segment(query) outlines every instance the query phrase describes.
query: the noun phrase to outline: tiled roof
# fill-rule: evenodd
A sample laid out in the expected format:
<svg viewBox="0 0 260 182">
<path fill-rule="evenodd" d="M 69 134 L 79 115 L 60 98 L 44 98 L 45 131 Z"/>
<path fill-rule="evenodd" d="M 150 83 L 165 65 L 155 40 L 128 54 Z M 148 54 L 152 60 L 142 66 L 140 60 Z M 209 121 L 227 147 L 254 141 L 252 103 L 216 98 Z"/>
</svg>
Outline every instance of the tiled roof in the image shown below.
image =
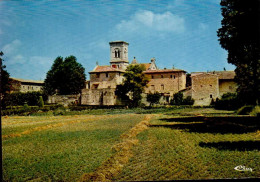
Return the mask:
<svg viewBox="0 0 260 182">
<path fill-rule="evenodd" d="M 235 72 L 233 71 L 216 71 L 211 73 L 216 74 L 219 76 L 219 79 L 234 79 L 235 75 Z"/>
<path fill-rule="evenodd" d="M 211 72 L 194 72 L 193 71 L 192 76 L 195 76 L 201 74 L 213 74 L 218 76 L 220 80 L 223 79 L 223 80 L 234 79 L 235 75 L 235 72 L 233 71 L 213 71 Z"/>
<path fill-rule="evenodd" d="M 158 70 L 148 70 L 143 72 L 147 74 L 152 73 L 165 73 L 180 72 L 186 72 L 184 70 L 178 69 L 162 69 Z"/>
<path fill-rule="evenodd" d="M 99 65 L 95 67 L 93 71 L 92 71 L 88 73 L 93 73 L 108 72 L 126 72 L 124 70 L 116 68 L 114 68 L 110 66 L 99 66 Z"/>
<path fill-rule="evenodd" d="M 36 83 L 43 84 L 44 82 L 45 81 L 37 80 L 27 80 L 18 78 L 14 78 L 10 77 L 10 79 L 21 82 L 28 83 Z"/>
<path fill-rule="evenodd" d="M 141 66 L 144 66 L 146 71 L 150 68 L 151 64 L 152 63 L 140 63 Z"/>
</svg>

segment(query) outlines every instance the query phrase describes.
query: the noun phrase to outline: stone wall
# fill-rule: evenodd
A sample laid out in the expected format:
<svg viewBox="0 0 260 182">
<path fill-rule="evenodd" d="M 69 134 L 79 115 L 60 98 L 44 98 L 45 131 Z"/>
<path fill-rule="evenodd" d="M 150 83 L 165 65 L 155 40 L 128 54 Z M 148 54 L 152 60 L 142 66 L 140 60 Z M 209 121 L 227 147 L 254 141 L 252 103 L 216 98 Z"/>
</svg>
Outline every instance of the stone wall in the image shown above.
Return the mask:
<svg viewBox="0 0 260 182">
<path fill-rule="evenodd" d="M 219 97 L 219 89 L 218 76 L 214 74 L 205 73 L 201 73 L 201 74 L 192 75 L 192 97 L 195 101 L 194 105 L 210 105 L 212 99 L 217 100 L 215 99 Z"/>
<path fill-rule="evenodd" d="M 48 98 L 47 103 L 50 104 L 60 104 L 66 106 L 68 106 L 70 104 L 76 104 L 80 103 L 80 94 L 76 95 L 58 95 L 48 96 Z"/>
<path fill-rule="evenodd" d="M 117 103 L 117 98 L 115 94 L 115 89 L 109 88 L 105 88 L 107 89 L 84 89 L 82 90 L 81 99 L 81 104 L 84 105 L 116 105 Z"/>
<path fill-rule="evenodd" d="M 219 95 L 221 96 L 225 93 L 236 93 L 237 85 L 234 81 L 235 80 L 219 80 Z"/>
<path fill-rule="evenodd" d="M 147 75 L 150 80 L 146 88 L 145 89 L 145 93 L 149 93 L 149 92 L 153 93 L 156 92 L 168 94 L 170 96 L 171 96 L 181 90 L 185 89 L 186 79 L 186 74 L 181 72 L 176 72 L 178 73 L 161 73 L 147 74 Z"/>
</svg>

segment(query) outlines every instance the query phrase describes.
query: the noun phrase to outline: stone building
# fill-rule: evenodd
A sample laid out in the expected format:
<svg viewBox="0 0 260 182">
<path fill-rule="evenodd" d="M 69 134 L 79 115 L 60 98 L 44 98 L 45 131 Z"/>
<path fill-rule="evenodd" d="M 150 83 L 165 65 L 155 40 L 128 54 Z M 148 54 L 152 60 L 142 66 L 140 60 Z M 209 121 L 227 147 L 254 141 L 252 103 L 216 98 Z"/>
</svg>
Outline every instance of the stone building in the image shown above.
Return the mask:
<svg viewBox="0 0 260 182">
<path fill-rule="evenodd" d="M 106 66 L 101 66 L 97 65 L 93 70 L 94 71 L 89 72 L 90 76 L 90 80 L 86 82 L 87 84 L 86 89 L 82 89 L 81 104 L 88 105 L 115 105 L 120 104 L 115 94 L 116 86 L 122 83 L 124 78 L 123 75 L 126 69 L 129 64 L 128 57 L 128 43 L 123 41 L 115 41 L 110 43 L 110 65 Z M 130 64 L 137 64 L 142 66 L 146 69 L 144 72 L 150 80 L 145 90 L 144 96 L 148 93 L 158 92 L 162 94 L 162 103 L 169 103 L 172 96 L 179 91 L 185 88 L 186 80 L 186 73 L 184 70 L 176 69 L 158 69 L 155 62 L 155 58 L 152 58 L 150 63 L 139 63 L 135 58 Z M 145 98 L 144 101 L 145 104 Z"/>
<path fill-rule="evenodd" d="M 190 96 L 195 100 L 194 105 L 210 105 L 212 101 L 216 101 L 217 98 L 221 98 L 222 95 L 226 93 L 235 93 L 237 88 L 237 85 L 234 80 L 235 75 L 235 71 L 216 71 L 212 72 L 195 72 L 191 74 L 191 78 L 192 82 L 191 87 L 188 88 L 184 90 L 184 95 L 185 97 Z"/>
<path fill-rule="evenodd" d="M 23 92 L 23 93 L 25 92 L 40 91 L 42 90 L 44 83 L 44 81 L 33 80 L 29 80 L 14 78 L 10 78 L 10 85 L 11 83 L 10 93 L 17 92 Z"/>
<path fill-rule="evenodd" d="M 129 64 L 128 59 L 128 43 L 123 41 L 115 41 L 110 43 L 110 66 L 101 66 L 97 65 L 93 70 L 94 71 L 89 72 L 90 76 L 90 80 L 87 83 L 86 89 L 82 90 L 81 100 L 81 104 L 86 105 L 113 105 L 117 104 L 117 98 L 115 94 L 115 90 L 117 85 L 121 84 L 123 80 L 123 74 Z"/>
</svg>

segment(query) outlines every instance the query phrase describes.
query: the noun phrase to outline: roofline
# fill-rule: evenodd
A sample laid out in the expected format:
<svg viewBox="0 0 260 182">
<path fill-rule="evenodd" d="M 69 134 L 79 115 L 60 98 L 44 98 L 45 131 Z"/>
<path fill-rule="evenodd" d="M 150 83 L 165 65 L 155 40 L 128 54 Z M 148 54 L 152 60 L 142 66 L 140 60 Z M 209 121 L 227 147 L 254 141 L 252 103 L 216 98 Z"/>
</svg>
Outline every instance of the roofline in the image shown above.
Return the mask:
<svg viewBox="0 0 260 182">
<path fill-rule="evenodd" d="M 113 41 L 109 42 L 109 44 L 118 43 L 124 43 L 128 45 L 129 45 L 129 43 L 124 41 L 119 40 L 117 41 Z"/>
<path fill-rule="evenodd" d="M 152 73 L 165 73 L 178 72 L 185 72 L 186 74 L 186 71 L 182 70 L 147 70 L 149 71 L 145 71 L 143 72 L 147 74 Z"/>
<path fill-rule="evenodd" d="M 111 72 L 120 72 L 124 73 L 126 71 L 118 70 L 106 70 L 104 71 L 94 71 L 88 72 L 89 74 L 94 73 L 98 73 Z"/>
<path fill-rule="evenodd" d="M 45 81 L 37 80 L 28 80 L 17 78 L 10 77 L 10 79 L 21 82 L 30 83 L 36 83 L 43 84 L 44 82 Z"/>
</svg>

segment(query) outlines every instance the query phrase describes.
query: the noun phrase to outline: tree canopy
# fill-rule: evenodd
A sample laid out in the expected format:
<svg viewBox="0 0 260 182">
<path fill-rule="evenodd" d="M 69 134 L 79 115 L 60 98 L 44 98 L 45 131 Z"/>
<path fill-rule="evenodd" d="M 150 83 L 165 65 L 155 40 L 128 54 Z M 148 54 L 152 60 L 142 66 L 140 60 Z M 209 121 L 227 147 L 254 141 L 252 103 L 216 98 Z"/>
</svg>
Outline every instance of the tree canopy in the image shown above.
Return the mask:
<svg viewBox="0 0 260 182">
<path fill-rule="evenodd" d="M 154 92 L 156 93 L 148 93 L 147 96 L 147 102 L 151 103 L 150 104 L 150 106 L 153 106 L 153 104 L 158 104 L 160 100 L 161 96 L 162 95 L 158 92 Z"/>
<path fill-rule="evenodd" d="M 58 57 L 55 59 L 53 64 L 51 68 L 47 73 L 46 78 L 44 82 L 44 92 L 48 94 L 48 95 L 52 95 L 56 93 L 61 95 L 76 94 L 80 93 L 82 88 L 84 88 L 86 79 L 85 70 L 79 62 L 78 64 L 76 57 L 74 56 L 69 56 L 64 59 L 64 61 L 62 57 Z"/>
<path fill-rule="evenodd" d="M 116 91 L 116 95 L 129 105 L 131 107 L 136 107 L 139 105 L 142 98 L 142 96 L 141 95 L 144 90 L 144 88 L 147 84 L 149 81 L 147 77 L 145 76 L 143 72 L 145 68 L 139 65 L 129 65 L 124 74 L 124 78 L 125 78 L 122 84 L 117 86 Z"/>
<path fill-rule="evenodd" d="M 5 54 L 2 52 L 0 52 L 0 68 L 1 70 L 0 75 L 1 73 L 0 77 L 1 81 L 0 91 L 1 95 L 7 94 L 5 93 L 9 91 L 10 91 L 10 89 L 9 76 L 10 76 L 8 72 L 5 70 L 6 66 L 2 64 L 3 59 L 1 57 Z"/>
<path fill-rule="evenodd" d="M 222 26 L 218 31 L 219 41 L 222 47 L 228 51 L 228 62 L 235 65 L 236 78 L 235 79 L 238 84 L 238 95 L 242 101 L 243 99 L 244 104 L 258 104 L 260 95 L 260 83 L 259 85 L 260 76 L 260 26 L 259 22 L 260 18 L 260 0 L 251 0 L 247 1 L 243 0 L 221 0 L 221 6 L 222 14 L 223 18 L 221 22 Z"/>
</svg>

